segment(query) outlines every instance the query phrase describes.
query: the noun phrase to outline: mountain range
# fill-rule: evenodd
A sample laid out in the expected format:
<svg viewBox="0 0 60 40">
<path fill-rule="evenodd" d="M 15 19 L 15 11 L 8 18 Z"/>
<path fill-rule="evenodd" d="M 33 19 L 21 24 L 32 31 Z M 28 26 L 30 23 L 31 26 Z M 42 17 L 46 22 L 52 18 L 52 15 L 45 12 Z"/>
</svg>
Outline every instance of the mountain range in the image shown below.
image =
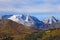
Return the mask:
<svg viewBox="0 0 60 40">
<path fill-rule="evenodd" d="M 48 20 L 47 18 L 43 19 L 43 21 L 41 21 L 38 19 L 36 17 L 25 14 L 20 14 L 20 15 L 4 15 L 4 16 L 0 16 L 0 20 L 5 22 L 4 23 L 3 22 L 0 22 L 0 23 L 3 23 L 3 24 L 0 24 L 2 26 L 2 25 L 5 25 L 4 23 L 6 22 L 4 20 L 11 20 L 12 22 L 10 24 L 6 24 L 6 25 L 10 25 L 12 27 L 11 25 L 15 25 L 13 27 L 16 26 L 17 24 L 21 24 L 21 25 L 25 26 L 24 28 L 36 29 L 39 30 L 40 29 L 46 30 L 51 28 L 60 28 L 59 26 L 60 26 L 59 24 L 60 24 L 59 20 L 57 20 L 54 16 L 51 16 Z M 17 23 L 17 24 L 11 24 L 12 23 L 14 22 L 14 23 Z M 11 22 L 9 21 L 8 23 Z M 7 21 L 6 21 L 7 22 Z M 11 24 L 11 25 L 10 25 Z"/>
</svg>

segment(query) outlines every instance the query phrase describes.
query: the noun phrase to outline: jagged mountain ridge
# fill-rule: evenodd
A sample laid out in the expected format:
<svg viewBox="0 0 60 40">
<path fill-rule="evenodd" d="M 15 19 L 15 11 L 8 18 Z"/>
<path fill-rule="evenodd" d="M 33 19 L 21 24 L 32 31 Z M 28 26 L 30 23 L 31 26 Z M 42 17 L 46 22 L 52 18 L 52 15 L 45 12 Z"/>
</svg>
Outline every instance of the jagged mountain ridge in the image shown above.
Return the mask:
<svg viewBox="0 0 60 40">
<path fill-rule="evenodd" d="M 24 25 L 32 27 L 36 27 L 36 28 L 43 24 L 44 23 L 36 18 L 36 17 L 28 15 L 14 15 L 9 18 L 8 19 L 12 20 L 18 23 L 20 23 Z"/>
<path fill-rule="evenodd" d="M 53 16 L 52 16 L 48 19 L 44 19 L 44 21 L 41 21 L 36 18 L 36 17 L 28 15 L 23 14 L 21 15 L 6 15 L 1 18 L 3 19 L 8 19 L 18 23 L 19 24 L 21 24 L 25 26 L 29 26 L 30 28 L 37 29 L 44 29 L 53 28 L 53 26 L 51 27 L 49 27 L 53 24 L 57 23 L 59 21 Z M 6 18 L 4 18 L 4 17 L 5 17 Z"/>
<path fill-rule="evenodd" d="M 52 16 L 48 19 L 46 18 L 42 21 L 46 24 L 52 24 L 57 22 L 58 20 L 53 16 Z"/>
</svg>

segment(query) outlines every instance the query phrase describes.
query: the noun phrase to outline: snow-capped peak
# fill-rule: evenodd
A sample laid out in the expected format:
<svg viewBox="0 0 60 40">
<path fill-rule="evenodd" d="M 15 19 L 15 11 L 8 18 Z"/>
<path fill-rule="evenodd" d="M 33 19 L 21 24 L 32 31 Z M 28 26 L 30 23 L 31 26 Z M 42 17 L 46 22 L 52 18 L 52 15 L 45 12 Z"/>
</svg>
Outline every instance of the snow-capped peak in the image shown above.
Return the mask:
<svg viewBox="0 0 60 40">
<path fill-rule="evenodd" d="M 20 14 L 22 15 L 14 15 L 9 18 L 7 18 L 20 24 L 22 24 L 28 26 L 34 27 L 32 26 L 36 27 L 34 26 L 39 26 L 43 23 L 36 18 L 36 17 L 25 14 Z"/>
<path fill-rule="evenodd" d="M 19 17 L 18 19 L 19 15 L 14 15 L 9 18 L 8 19 L 18 22 L 19 22 Z"/>
<path fill-rule="evenodd" d="M 18 23 L 20 23 L 24 25 L 33 25 L 34 23 L 34 22 L 29 15 L 14 15 L 9 18 L 8 19 L 12 20 Z"/>
<path fill-rule="evenodd" d="M 49 20 L 49 24 L 56 23 L 57 21 L 54 16 L 51 16 Z"/>
<path fill-rule="evenodd" d="M 52 24 L 57 22 L 56 18 L 53 16 L 52 15 L 49 19 L 45 18 L 43 21 L 43 23 L 48 24 Z"/>
<path fill-rule="evenodd" d="M 29 17 L 30 16 L 26 15 L 26 20 L 24 21 L 28 22 Z"/>
<path fill-rule="evenodd" d="M 50 21 L 46 18 L 42 21 L 46 24 L 48 24 L 48 21 Z"/>
</svg>

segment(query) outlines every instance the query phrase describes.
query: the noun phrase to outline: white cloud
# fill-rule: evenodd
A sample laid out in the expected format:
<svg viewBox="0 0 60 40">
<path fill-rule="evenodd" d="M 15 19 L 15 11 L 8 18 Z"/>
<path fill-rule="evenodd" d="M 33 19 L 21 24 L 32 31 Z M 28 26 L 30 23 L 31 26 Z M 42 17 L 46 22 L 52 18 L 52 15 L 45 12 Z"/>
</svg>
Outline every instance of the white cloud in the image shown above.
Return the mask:
<svg viewBox="0 0 60 40">
<path fill-rule="evenodd" d="M 2 10 L 3 12 L 9 12 L 9 11 L 12 11 L 12 12 L 60 12 L 60 4 L 59 5 L 57 4 L 57 5 L 52 5 L 52 4 L 49 4 L 49 2 L 55 2 L 56 3 L 56 2 L 59 2 L 59 0 L 0 0 L 0 3 L 1 5 L 0 6 L 2 5 L 5 5 L 6 7 L 2 7 L 0 8 L 0 13 Z M 36 2 L 36 1 L 43 1 L 44 3 L 41 4 L 40 5 L 37 5 L 38 4 L 31 6 L 33 4 L 33 2 Z M 17 5 L 17 4 L 20 5 L 21 7 L 15 8 L 15 5 Z M 31 2 L 31 5 L 30 5 L 30 2 Z M 20 4 L 21 4 L 21 5 Z"/>
<path fill-rule="evenodd" d="M 24 12 L 53 12 L 54 10 L 55 9 L 50 7 L 46 6 L 39 7 L 41 6 L 37 7 L 25 7 L 23 8 Z"/>
<path fill-rule="evenodd" d="M 22 9 L 10 8 L 0 8 L 0 12 L 22 12 Z"/>
<path fill-rule="evenodd" d="M 43 5 L 41 6 L 34 6 L 36 7 L 32 6 L 25 6 L 21 8 L 8 7 L 9 8 L 0 8 L 0 13 L 1 11 L 4 12 L 12 12 L 10 11 L 15 12 L 59 12 L 60 10 L 60 6 L 55 5 L 55 6 Z"/>
<path fill-rule="evenodd" d="M 60 1 L 60 0 L 43 0 L 41 1 L 48 2 L 55 2 L 55 3 Z"/>
<path fill-rule="evenodd" d="M 0 0 L 0 2 L 9 3 L 7 2 L 12 2 L 12 0 Z"/>
<path fill-rule="evenodd" d="M 60 5 L 56 5 L 56 11 L 59 12 L 60 12 Z"/>
</svg>

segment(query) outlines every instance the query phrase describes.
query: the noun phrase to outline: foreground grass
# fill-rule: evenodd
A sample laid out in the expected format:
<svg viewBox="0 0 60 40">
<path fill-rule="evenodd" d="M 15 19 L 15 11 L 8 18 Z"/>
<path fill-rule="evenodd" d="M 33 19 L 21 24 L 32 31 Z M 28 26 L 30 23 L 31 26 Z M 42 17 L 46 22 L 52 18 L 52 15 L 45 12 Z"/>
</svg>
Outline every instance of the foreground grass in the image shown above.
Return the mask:
<svg viewBox="0 0 60 40">
<path fill-rule="evenodd" d="M 25 34 L 21 34 L 11 35 L 7 34 L 9 35 L 5 34 L 0 34 L 0 40 L 60 40 L 60 29 L 50 29 L 43 31 L 44 30 L 32 31 L 34 32 L 29 32 Z"/>
</svg>

